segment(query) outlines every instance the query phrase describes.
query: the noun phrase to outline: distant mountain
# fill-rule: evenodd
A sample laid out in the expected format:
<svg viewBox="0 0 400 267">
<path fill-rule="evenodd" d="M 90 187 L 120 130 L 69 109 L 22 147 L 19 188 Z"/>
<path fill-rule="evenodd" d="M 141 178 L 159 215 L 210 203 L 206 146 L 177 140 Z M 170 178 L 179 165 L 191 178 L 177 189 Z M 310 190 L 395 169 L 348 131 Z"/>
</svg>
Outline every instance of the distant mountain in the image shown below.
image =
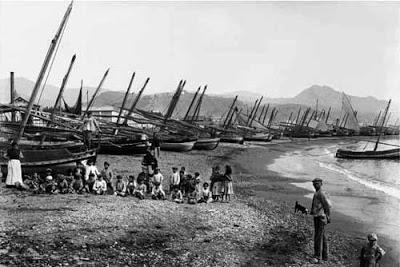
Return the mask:
<svg viewBox="0 0 400 267">
<path fill-rule="evenodd" d="M 20 77 L 14 77 L 14 87 L 17 93 L 17 95 L 29 100 L 30 96 L 35 84 L 36 83 L 26 78 Z M 58 94 L 60 87 L 55 86 L 50 84 L 46 84 L 41 97 L 40 101 L 40 105 L 45 106 L 49 106 L 53 105 Z M 0 103 L 10 103 L 10 79 L 0 79 Z M 79 88 L 69 88 L 67 87 L 64 92 L 64 96 L 65 100 L 69 103 L 74 104 L 78 96 L 79 92 Z M 92 95 L 96 88 L 90 87 L 84 87 L 84 99 L 86 99 L 86 90 L 90 91 L 89 92 L 89 96 Z M 39 91 L 37 98 L 38 100 L 41 91 Z"/>
<path fill-rule="evenodd" d="M 275 107 L 278 111 L 277 120 L 282 121 L 287 120 L 291 113 L 294 119 L 297 115 L 300 108 L 303 112 L 308 107 L 315 109 L 318 98 L 318 111 L 332 107 L 330 119 L 340 118 L 341 114 L 341 93 L 328 86 L 313 85 L 309 88 L 305 89 L 294 97 L 290 98 L 264 98 L 258 112 L 260 113 L 264 105 L 270 104 L 269 112 L 267 117 L 269 117 L 271 110 Z M 215 95 L 205 95 L 201 108 L 201 114 L 206 116 L 221 117 L 225 115 L 233 101 L 235 95 L 239 95 L 237 105 L 241 109 L 243 114 L 250 113 L 255 100 L 261 97 L 261 94 L 244 91 L 238 91 L 230 93 L 226 93 Z M 373 97 L 367 97 L 349 96 L 351 100 L 353 107 L 358 113 L 358 117 L 359 121 L 372 121 L 376 117 L 380 110 L 384 109 L 387 103 L 387 100 L 379 100 Z M 138 108 L 165 113 L 174 92 L 163 92 L 165 93 L 148 94 L 144 94 L 141 98 L 138 104 Z M 116 110 L 121 106 L 125 92 L 121 91 L 112 91 L 105 89 L 101 89 L 100 93 L 96 99 L 94 106 L 114 106 Z M 27 79 L 19 77 L 15 79 L 15 85 L 18 95 L 28 99 L 35 83 Z M 175 117 L 183 117 L 195 93 L 184 91 L 181 96 L 173 115 Z M 47 84 L 40 103 L 43 106 L 49 106 L 53 105 L 60 88 Z M 9 79 L 0 80 L 0 102 L 9 102 Z M 79 88 L 66 88 L 64 97 L 69 104 L 74 104 L 79 92 Z M 393 122 L 399 116 L 399 103 L 393 103 L 391 109 Z M 90 98 L 96 88 L 93 87 L 85 87 L 83 94 L 83 101 L 86 102 L 86 89 Z M 136 95 L 131 93 L 127 102 L 126 107 L 130 107 Z"/>
</svg>

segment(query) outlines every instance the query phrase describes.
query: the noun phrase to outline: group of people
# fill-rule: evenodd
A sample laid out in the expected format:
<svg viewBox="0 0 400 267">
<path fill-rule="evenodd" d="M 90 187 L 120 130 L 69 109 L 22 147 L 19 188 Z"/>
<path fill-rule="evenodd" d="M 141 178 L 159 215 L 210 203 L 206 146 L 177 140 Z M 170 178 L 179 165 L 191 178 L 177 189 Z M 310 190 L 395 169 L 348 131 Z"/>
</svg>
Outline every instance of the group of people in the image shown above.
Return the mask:
<svg viewBox="0 0 400 267">
<path fill-rule="evenodd" d="M 186 198 L 188 204 L 205 203 L 209 203 L 213 201 L 230 201 L 230 197 L 233 193 L 232 176 L 232 169 L 228 164 L 225 168 L 225 173 L 221 173 L 219 166 L 212 167 L 211 183 L 205 182 L 203 184 L 199 172 L 195 172 L 193 175 L 187 172 L 185 167 L 181 167 L 179 171 L 177 167 L 172 167 L 172 171 L 169 177 L 169 181 L 164 181 L 164 176 L 161 172 L 156 158 L 149 151 L 144 157 L 142 163 L 142 170 L 137 176 L 131 175 L 124 177 L 115 174 L 110 167 L 110 162 L 104 162 L 103 168 L 100 172 L 93 160 L 88 160 L 86 164 L 77 161 L 75 168 L 68 171 L 67 175 L 61 174 L 55 174 L 52 169 L 47 169 L 44 175 L 40 175 L 36 172 L 31 175 L 24 175 L 23 179 L 15 179 L 15 167 L 9 166 L 9 174 L 6 183 L 8 187 L 15 187 L 24 190 L 29 190 L 35 193 L 59 194 L 78 193 L 76 194 L 90 193 L 98 195 L 134 196 L 140 199 L 145 199 L 149 194 L 152 199 L 159 200 L 167 200 L 167 195 L 163 186 L 167 185 L 167 191 L 171 200 L 177 203 L 184 203 Z M 12 156 L 17 153 L 18 147 L 14 146 L 15 151 L 7 151 L 12 166 Z"/>
</svg>

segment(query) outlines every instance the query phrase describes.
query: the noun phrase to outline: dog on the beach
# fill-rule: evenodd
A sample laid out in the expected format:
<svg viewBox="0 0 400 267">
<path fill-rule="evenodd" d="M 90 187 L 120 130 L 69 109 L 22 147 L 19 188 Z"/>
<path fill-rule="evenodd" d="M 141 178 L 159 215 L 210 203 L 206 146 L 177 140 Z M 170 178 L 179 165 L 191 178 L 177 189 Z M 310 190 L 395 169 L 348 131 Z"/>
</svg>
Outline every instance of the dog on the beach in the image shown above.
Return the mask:
<svg viewBox="0 0 400 267">
<path fill-rule="evenodd" d="M 300 204 L 296 201 L 295 204 L 295 213 L 297 212 L 301 212 L 303 214 L 308 214 L 308 209 Z"/>
</svg>

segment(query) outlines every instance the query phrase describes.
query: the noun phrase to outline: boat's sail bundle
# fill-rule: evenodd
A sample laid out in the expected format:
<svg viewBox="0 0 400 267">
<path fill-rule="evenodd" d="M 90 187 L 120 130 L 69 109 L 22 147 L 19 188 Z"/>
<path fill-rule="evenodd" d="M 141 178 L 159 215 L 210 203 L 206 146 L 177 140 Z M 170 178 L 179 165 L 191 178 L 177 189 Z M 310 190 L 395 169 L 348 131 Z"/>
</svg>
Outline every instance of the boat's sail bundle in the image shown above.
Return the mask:
<svg viewBox="0 0 400 267">
<path fill-rule="evenodd" d="M 353 108 L 352 107 L 349 97 L 343 93 L 342 94 L 342 109 L 345 114 L 348 114 L 347 117 L 345 128 L 353 130 L 357 133 L 359 133 L 360 129 L 358 121 L 356 117 L 356 114 Z"/>
</svg>

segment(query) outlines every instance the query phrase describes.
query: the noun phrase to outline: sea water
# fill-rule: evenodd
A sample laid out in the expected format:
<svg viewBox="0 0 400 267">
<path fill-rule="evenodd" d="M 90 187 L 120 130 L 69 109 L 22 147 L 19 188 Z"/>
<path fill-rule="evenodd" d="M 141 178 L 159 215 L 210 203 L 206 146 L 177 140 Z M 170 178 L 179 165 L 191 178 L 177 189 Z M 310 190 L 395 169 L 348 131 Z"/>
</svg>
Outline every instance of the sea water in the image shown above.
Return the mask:
<svg viewBox="0 0 400 267">
<path fill-rule="evenodd" d="M 351 140 L 322 142 L 318 141 L 295 151 L 288 152 L 275 160 L 268 168 L 285 176 L 300 180 L 292 184 L 310 191 L 306 196 L 311 199 L 314 191 L 311 181 L 317 177 L 323 178 L 323 188 L 327 193 L 333 204 L 333 210 L 352 217 L 356 221 L 363 223 L 368 231 L 373 231 L 400 241 L 400 162 L 396 160 L 353 160 L 336 158 L 335 154 L 338 148 L 349 148 L 359 150 L 373 150 L 375 143 L 353 139 Z M 386 143 L 396 145 L 400 144 L 398 137 L 381 140 Z M 388 145 L 380 145 L 378 150 L 394 148 Z"/>
</svg>

